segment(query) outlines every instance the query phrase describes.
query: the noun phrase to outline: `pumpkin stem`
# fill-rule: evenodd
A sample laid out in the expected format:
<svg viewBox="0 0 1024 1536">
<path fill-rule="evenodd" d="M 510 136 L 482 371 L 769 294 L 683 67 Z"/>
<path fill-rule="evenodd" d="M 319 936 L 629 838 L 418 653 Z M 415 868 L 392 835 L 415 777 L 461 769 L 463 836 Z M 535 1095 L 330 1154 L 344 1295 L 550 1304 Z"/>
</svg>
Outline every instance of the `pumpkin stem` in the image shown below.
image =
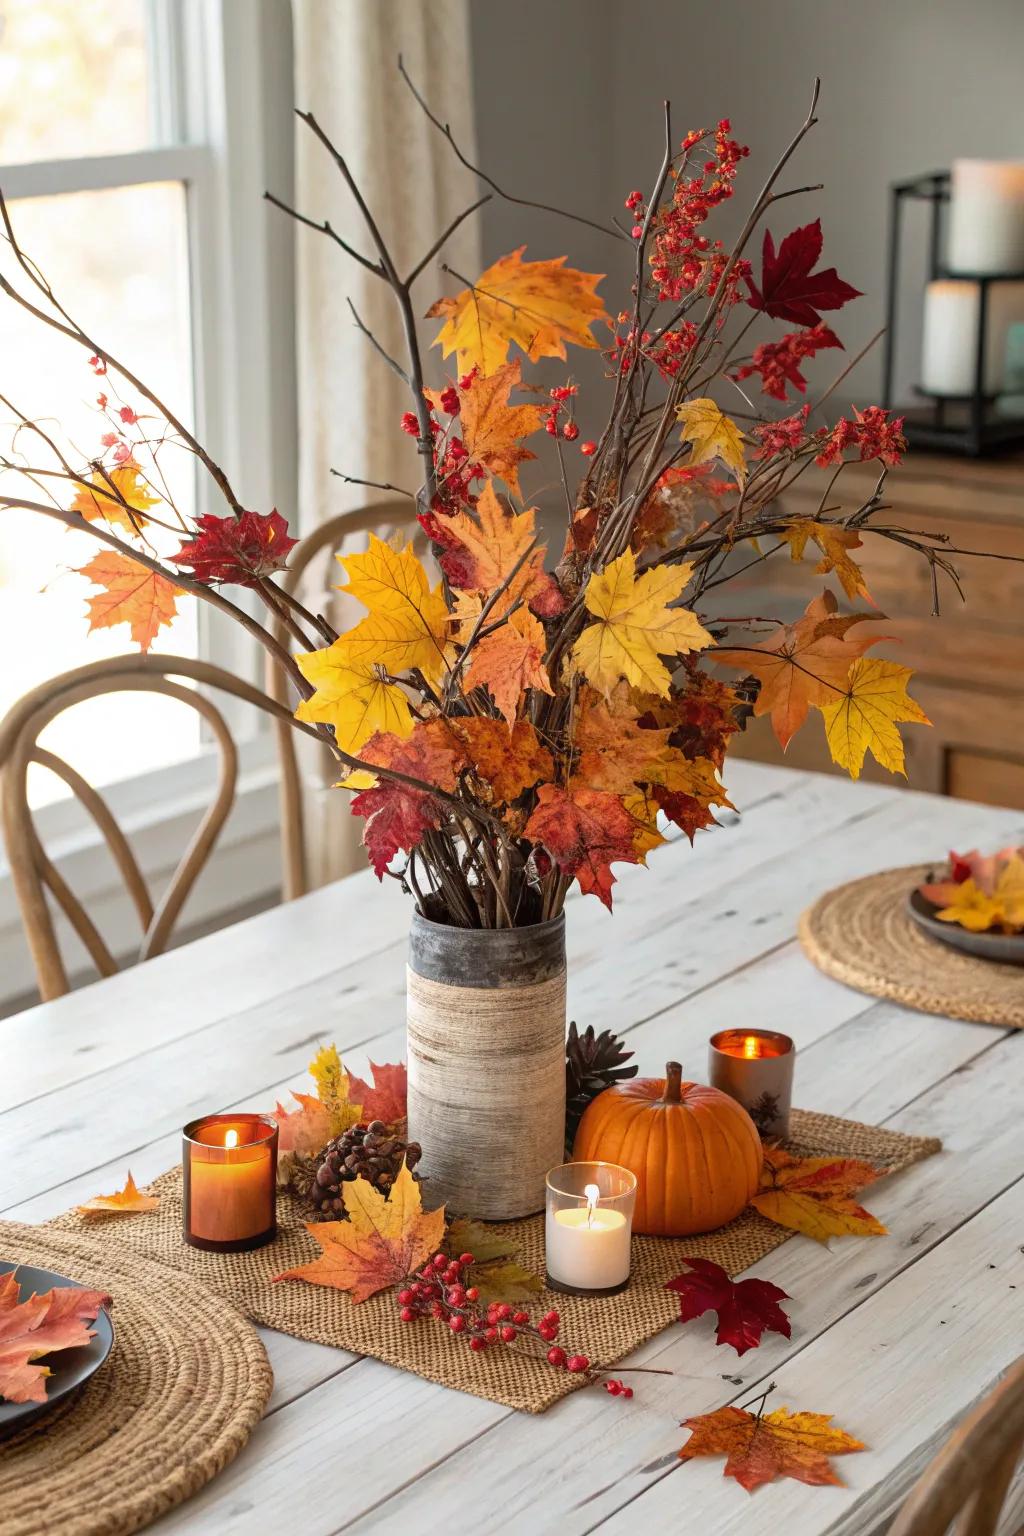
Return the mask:
<svg viewBox="0 0 1024 1536">
<path fill-rule="evenodd" d="M 666 1064 L 666 1084 L 663 1097 L 663 1102 L 670 1103 L 681 1103 L 682 1067 L 680 1063 L 671 1061 Z"/>
</svg>

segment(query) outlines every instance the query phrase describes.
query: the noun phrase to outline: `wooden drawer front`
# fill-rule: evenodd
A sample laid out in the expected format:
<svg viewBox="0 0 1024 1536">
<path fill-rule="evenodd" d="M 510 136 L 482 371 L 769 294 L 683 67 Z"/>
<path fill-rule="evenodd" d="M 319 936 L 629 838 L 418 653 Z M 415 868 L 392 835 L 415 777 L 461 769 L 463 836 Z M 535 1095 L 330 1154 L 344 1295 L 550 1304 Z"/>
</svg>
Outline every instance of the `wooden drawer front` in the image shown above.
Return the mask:
<svg viewBox="0 0 1024 1536">
<path fill-rule="evenodd" d="M 1024 758 L 1014 759 L 981 752 L 950 748 L 946 755 L 945 789 L 947 794 L 988 804 L 1024 809 Z"/>
</svg>

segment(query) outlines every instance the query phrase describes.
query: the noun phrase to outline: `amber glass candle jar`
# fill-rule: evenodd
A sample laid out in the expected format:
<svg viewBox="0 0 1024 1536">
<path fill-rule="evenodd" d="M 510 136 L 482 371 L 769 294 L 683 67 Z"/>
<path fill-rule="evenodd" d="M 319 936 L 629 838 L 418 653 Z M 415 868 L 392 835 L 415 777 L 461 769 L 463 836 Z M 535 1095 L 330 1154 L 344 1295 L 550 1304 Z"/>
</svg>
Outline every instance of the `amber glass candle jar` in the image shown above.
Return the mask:
<svg viewBox="0 0 1024 1536">
<path fill-rule="evenodd" d="M 276 1122 L 266 1116 L 234 1113 L 202 1117 L 185 1126 L 183 1137 L 183 1233 L 186 1244 L 209 1251 L 246 1251 L 270 1242 L 276 1234 L 276 1185 L 278 1130 Z"/>
<path fill-rule="evenodd" d="M 709 1083 L 741 1104 L 751 1117 L 763 1139 L 782 1140 L 788 1135 L 793 1075 L 796 1051 L 791 1038 L 778 1032 L 754 1029 L 727 1029 L 712 1036 L 709 1045 Z"/>
</svg>

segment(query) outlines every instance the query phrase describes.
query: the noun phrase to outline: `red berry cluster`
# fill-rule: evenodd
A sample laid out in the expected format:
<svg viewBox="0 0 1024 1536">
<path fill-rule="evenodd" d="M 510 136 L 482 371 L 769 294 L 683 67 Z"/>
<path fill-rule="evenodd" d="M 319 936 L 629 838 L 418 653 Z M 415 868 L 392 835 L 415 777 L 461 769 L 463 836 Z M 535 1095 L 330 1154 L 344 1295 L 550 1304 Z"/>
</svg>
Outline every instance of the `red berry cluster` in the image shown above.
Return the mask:
<svg viewBox="0 0 1024 1536">
<path fill-rule="evenodd" d="M 578 392 L 578 386 L 571 384 L 551 388 L 548 393 L 552 403 L 549 407 L 545 419 L 545 428 L 549 435 L 559 436 L 568 441 L 574 441 L 579 435 L 579 429 L 572 417 L 572 409 L 571 402 Z M 559 426 L 559 418 L 564 409 L 567 415 L 566 421 Z"/>
<path fill-rule="evenodd" d="M 608 1379 L 603 1384 L 605 1389 L 610 1395 L 620 1397 L 627 1400 L 632 1398 L 634 1394 L 632 1388 L 628 1386 L 619 1379 Z"/>
<path fill-rule="evenodd" d="M 715 294 L 727 264 L 727 254 L 720 239 L 712 241 L 698 232 L 711 213 L 734 194 L 733 183 L 741 160 L 750 152 L 730 136 L 731 123 L 723 118 L 714 130 L 692 130 L 682 141 L 685 164 L 676 176 L 671 202 L 657 211 L 651 267 L 660 300 L 679 300 L 702 284 L 710 296 Z M 726 306 L 736 302 L 738 281 L 749 269 L 749 264 L 739 260 L 730 272 Z M 711 156 L 694 174 L 687 174 L 689 156 L 694 149 L 706 142 Z M 636 218 L 640 204 L 631 207 Z"/>
<path fill-rule="evenodd" d="M 432 504 L 435 512 L 450 513 L 464 506 L 474 506 L 478 498 L 472 489 L 472 482 L 485 476 L 483 467 L 472 458 L 463 440 L 451 432 L 451 423 L 446 430 L 431 415 L 430 426 L 434 444 L 434 458 L 437 493 Z M 461 412 L 460 390 L 463 394 L 473 383 L 478 370 L 474 369 L 459 380 L 459 391 L 450 383 L 440 395 L 440 407 L 452 418 Z M 405 412 L 401 419 L 402 430 L 419 439 L 420 428 L 417 416 L 412 412 Z"/>
<path fill-rule="evenodd" d="M 518 1339 L 536 1339 L 548 1346 L 546 1357 L 553 1366 L 578 1374 L 590 1370 L 589 1357 L 578 1353 L 569 1354 L 555 1343 L 560 1327 L 559 1312 L 550 1309 L 535 1324 L 528 1313 L 507 1303 L 492 1302 L 480 1309 L 478 1287 L 465 1283 L 474 1260 L 472 1253 L 464 1253 L 455 1259 L 439 1253 L 411 1276 L 397 1296 L 402 1322 L 413 1323 L 426 1316 L 445 1322 L 453 1335 L 466 1337 L 472 1351 L 480 1352 L 495 1344 L 512 1344 Z"/>
</svg>

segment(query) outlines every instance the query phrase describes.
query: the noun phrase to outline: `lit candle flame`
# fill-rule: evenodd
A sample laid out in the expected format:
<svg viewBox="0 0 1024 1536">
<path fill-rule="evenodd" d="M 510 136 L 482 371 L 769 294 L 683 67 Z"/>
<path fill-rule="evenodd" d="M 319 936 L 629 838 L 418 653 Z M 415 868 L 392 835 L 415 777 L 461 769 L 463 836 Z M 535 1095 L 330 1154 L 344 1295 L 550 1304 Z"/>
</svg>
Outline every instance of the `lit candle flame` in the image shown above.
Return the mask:
<svg viewBox="0 0 1024 1536">
<path fill-rule="evenodd" d="M 224 1144 L 226 1149 L 232 1149 L 237 1147 L 239 1138 L 237 1130 L 233 1129 L 226 1130 Z"/>
<path fill-rule="evenodd" d="M 745 1058 L 755 1058 L 759 1056 L 760 1052 L 760 1043 L 757 1037 L 752 1035 L 748 1035 L 744 1038 L 743 1045 L 743 1054 Z"/>
<path fill-rule="evenodd" d="M 587 1200 L 587 1223 L 588 1227 L 592 1226 L 594 1215 L 600 1196 L 600 1191 L 598 1186 L 594 1184 L 588 1184 L 585 1188 L 584 1193 Z"/>
</svg>

